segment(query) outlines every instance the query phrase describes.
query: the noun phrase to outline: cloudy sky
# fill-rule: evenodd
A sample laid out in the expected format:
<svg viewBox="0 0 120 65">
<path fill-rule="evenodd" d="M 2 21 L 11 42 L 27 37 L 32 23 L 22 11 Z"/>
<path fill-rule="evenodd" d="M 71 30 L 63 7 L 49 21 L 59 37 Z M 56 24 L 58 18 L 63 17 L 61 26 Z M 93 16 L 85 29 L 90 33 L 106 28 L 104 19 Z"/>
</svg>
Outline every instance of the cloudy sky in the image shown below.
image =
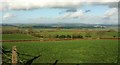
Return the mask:
<svg viewBox="0 0 120 65">
<path fill-rule="evenodd" d="M 0 0 L 0 19 L 2 22 L 3 23 L 77 23 L 98 24 L 117 24 L 118 22 L 118 1 L 120 0 Z"/>
</svg>

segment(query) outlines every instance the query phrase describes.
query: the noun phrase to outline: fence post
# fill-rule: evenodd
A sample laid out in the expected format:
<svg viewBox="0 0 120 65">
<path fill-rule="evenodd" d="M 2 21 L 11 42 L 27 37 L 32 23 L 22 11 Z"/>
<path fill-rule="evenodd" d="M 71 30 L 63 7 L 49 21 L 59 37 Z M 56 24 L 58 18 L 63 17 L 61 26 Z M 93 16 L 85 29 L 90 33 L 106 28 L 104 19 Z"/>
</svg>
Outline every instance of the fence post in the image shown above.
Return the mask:
<svg viewBox="0 0 120 65">
<path fill-rule="evenodd" d="M 17 51 L 16 46 L 13 46 L 12 49 L 12 65 L 17 65 Z"/>
</svg>

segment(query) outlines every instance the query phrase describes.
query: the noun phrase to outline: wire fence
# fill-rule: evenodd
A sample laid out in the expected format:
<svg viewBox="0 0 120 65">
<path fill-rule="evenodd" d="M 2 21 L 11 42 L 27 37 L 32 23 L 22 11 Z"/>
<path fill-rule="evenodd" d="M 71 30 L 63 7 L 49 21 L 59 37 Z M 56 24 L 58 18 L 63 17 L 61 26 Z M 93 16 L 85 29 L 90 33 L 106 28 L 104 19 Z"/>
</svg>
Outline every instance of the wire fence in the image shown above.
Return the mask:
<svg viewBox="0 0 120 65">
<path fill-rule="evenodd" d="M 16 57 L 17 57 L 17 59 L 12 58 L 13 57 L 13 50 L 11 51 L 10 50 L 6 50 L 2 48 L 2 52 L 1 53 L 2 53 L 2 58 L 4 58 L 2 59 L 2 62 L 4 65 L 5 63 L 7 64 L 8 62 L 9 64 L 15 65 L 15 64 L 13 64 L 13 62 L 11 61 L 16 60 L 17 61 L 17 63 L 22 64 L 22 65 L 31 65 L 33 63 L 34 60 L 38 59 L 41 55 L 37 55 L 36 57 L 35 55 L 30 55 L 30 54 L 21 53 L 15 50 L 14 50 L 16 52 Z M 25 56 L 23 57 L 23 56 Z M 17 64 L 16 65 L 17 65 Z"/>
</svg>

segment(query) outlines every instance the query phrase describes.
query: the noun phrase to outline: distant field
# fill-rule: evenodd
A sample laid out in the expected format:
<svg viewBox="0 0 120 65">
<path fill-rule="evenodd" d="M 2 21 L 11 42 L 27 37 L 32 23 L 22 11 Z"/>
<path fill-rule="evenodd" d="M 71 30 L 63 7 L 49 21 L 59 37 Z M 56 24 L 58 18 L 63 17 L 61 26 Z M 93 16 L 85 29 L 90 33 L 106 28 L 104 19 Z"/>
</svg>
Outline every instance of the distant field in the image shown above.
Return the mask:
<svg viewBox="0 0 120 65">
<path fill-rule="evenodd" d="M 6 49 L 11 50 L 11 47 L 15 45 L 17 46 L 18 52 L 22 53 L 26 53 L 32 55 L 37 55 L 41 54 L 42 56 L 38 59 L 33 62 L 36 63 L 53 63 L 56 61 L 54 60 L 59 60 L 59 63 L 115 63 L 117 62 L 118 46 L 118 41 L 114 40 L 73 40 L 69 41 L 61 41 L 45 42 L 18 42 L 14 43 L 9 42 L 5 42 L 3 43 L 3 47 Z"/>
<path fill-rule="evenodd" d="M 91 34 L 91 38 L 98 38 L 99 36 L 97 33 L 100 31 L 107 31 L 113 28 L 106 29 L 102 29 L 96 28 L 94 29 L 62 29 L 58 30 L 54 29 L 32 29 L 35 31 L 41 31 L 39 34 L 47 35 L 45 34 L 50 35 L 75 35 L 73 34 L 82 35 L 84 38 L 87 34 L 88 32 L 90 36 Z M 113 38 L 113 36 L 119 37 L 118 36 L 118 32 L 116 27 L 115 29 L 112 29 L 115 31 L 107 32 L 101 32 L 104 34 L 100 35 L 104 38 Z M 91 32 L 90 33 L 90 31 L 91 31 Z"/>
<path fill-rule="evenodd" d="M 56 35 L 54 34 L 58 35 L 56 34 L 61 35 L 72 35 L 77 34 L 85 36 L 86 34 L 86 32 L 76 31 L 77 30 L 73 30 L 71 31 L 60 31 L 48 32 L 48 34 L 51 34 Z M 101 37 L 108 38 L 113 38 L 113 36 L 117 36 L 116 37 L 118 36 L 118 32 L 104 32 L 106 33 L 102 32 L 105 34 Z M 98 32 L 95 31 L 93 31 L 89 33 L 92 37 L 92 38 L 99 37 L 96 33 Z M 47 32 L 46 31 L 46 33 L 47 33 Z"/>
<path fill-rule="evenodd" d="M 19 29 L 17 27 L 7 26 L 3 27 L 2 26 L 2 30 L 14 30 Z"/>
<path fill-rule="evenodd" d="M 24 34 L 2 34 L 2 40 L 23 40 L 28 39 L 26 40 L 33 39 L 39 39 L 30 35 Z"/>
<path fill-rule="evenodd" d="M 49 30 L 38 33 L 39 34 L 45 36 L 49 36 L 50 35 L 55 37 L 57 35 L 77 35 L 75 34 L 80 35 L 82 35 L 85 39 L 86 33 L 87 32 L 82 32 L 78 31 L 78 32 L 73 30 L 71 31 L 67 30 L 69 31 L 61 31 L 63 30 L 57 31 L 53 31 L 49 32 L 47 31 Z M 18 40 L 31 39 L 40 39 L 29 34 L 2 34 L 2 40 Z M 100 35 L 104 38 L 113 38 L 113 36 L 114 36 L 118 37 L 118 33 L 116 32 L 107 32 L 105 33 L 103 34 L 105 35 Z M 96 34 L 98 32 L 91 32 L 89 33 L 91 36 L 91 38 L 97 38 L 100 36 Z"/>
</svg>

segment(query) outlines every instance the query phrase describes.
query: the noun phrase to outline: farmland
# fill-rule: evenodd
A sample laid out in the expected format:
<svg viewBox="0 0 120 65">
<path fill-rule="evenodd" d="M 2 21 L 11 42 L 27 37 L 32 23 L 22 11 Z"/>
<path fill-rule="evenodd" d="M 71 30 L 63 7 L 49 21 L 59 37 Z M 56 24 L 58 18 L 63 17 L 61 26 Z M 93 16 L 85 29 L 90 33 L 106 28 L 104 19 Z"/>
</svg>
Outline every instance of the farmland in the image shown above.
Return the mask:
<svg viewBox="0 0 120 65">
<path fill-rule="evenodd" d="M 26 40 L 33 39 L 38 39 L 29 35 L 23 34 L 3 34 L 2 39 L 5 40 L 23 40 L 28 39 Z"/>
<path fill-rule="evenodd" d="M 110 28 L 110 32 L 109 30 L 104 30 L 106 31 L 99 29 L 101 30 L 96 30 L 92 29 L 88 30 L 82 29 L 84 30 L 78 29 L 63 29 L 59 30 L 53 29 L 43 29 L 45 30 L 41 29 L 34 29 L 34 27 L 31 31 L 27 31 L 30 33 L 26 33 L 26 31 L 24 34 L 22 33 L 6 34 L 3 34 L 2 36 L 3 40 L 12 40 L 27 39 L 32 39 L 47 38 L 56 38 L 57 35 L 61 36 L 62 35 L 66 36 L 69 35 L 72 37 L 72 36 L 76 36 L 80 35 L 84 37 L 85 38 L 87 38 L 87 36 L 90 36 L 90 38 L 100 38 L 98 37 L 105 38 L 115 38 L 113 37 L 118 38 L 119 34 L 118 31 L 112 30 Z M 29 28 L 27 29 L 22 29 L 22 31 L 29 30 Z"/>
<path fill-rule="evenodd" d="M 15 46 L 17 47 L 17 51 L 22 54 L 27 54 L 35 56 L 38 55 L 42 55 L 42 56 L 34 61 L 32 62 L 35 63 L 54 63 L 56 59 L 57 61 L 58 59 L 58 63 L 115 63 L 117 62 L 118 54 L 118 39 L 120 34 L 117 29 L 117 28 L 112 27 L 104 28 L 77 28 L 73 29 L 73 28 L 68 29 L 64 28 L 43 28 L 27 27 L 23 27 L 3 26 L 2 35 L 2 41 L 4 40 L 3 44 L 2 42 L 3 47 L 5 50 L 9 50 L 11 51 L 13 46 Z M 20 60 L 25 60 L 25 58 L 29 59 L 32 57 L 20 56 L 19 57 L 18 61 L 23 62 Z M 10 63 L 11 63 L 11 61 L 7 62 Z M 11 41 L 12 39 L 12 43 Z M 13 29 L 10 29 L 11 28 Z"/>
</svg>

